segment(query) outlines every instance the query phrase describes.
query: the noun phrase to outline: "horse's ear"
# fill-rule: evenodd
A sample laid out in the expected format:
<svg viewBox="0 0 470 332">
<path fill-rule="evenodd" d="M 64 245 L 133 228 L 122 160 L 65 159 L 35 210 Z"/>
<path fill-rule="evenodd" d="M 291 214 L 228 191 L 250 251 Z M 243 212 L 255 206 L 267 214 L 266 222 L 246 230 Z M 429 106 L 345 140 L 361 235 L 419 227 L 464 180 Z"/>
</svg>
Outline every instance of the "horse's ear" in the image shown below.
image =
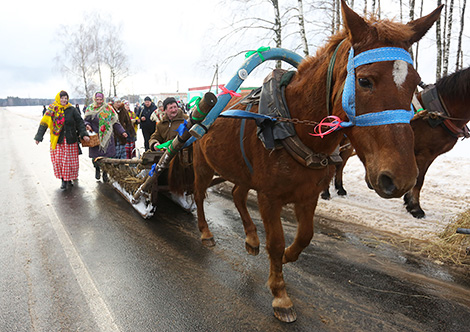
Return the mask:
<svg viewBox="0 0 470 332">
<path fill-rule="evenodd" d="M 355 44 L 361 41 L 370 29 L 369 25 L 367 24 L 365 20 L 356 13 L 346 4 L 345 0 L 341 0 L 342 13 L 344 25 L 349 32 L 351 39 L 352 44 Z"/>
<path fill-rule="evenodd" d="M 444 5 L 440 5 L 431 13 L 426 16 L 420 18 L 409 22 L 410 23 L 406 23 L 413 28 L 414 34 L 410 40 L 409 39 L 410 46 L 421 39 L 431 27 L 439 17 L 442 9 Z"/>
</svg>

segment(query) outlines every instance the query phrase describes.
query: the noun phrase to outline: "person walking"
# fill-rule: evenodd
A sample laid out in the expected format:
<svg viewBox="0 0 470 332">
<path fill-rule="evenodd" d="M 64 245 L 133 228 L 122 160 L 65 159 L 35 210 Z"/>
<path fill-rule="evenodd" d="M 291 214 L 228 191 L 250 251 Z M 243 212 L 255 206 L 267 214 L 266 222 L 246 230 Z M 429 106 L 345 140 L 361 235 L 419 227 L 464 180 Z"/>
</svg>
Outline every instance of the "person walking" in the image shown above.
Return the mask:
<svg viewBox="0 0 470 332">
<path fill-rule="evenodd" d="M 95 170 L 95 177 L 98 181 L 100 179 L 101 171 L 99 166 L 95 159 L 101 156 L 113 158 L 116 153 L 114 135 L 114 131 L 120 136 L 127 138 L 127 134 L 125 130 L 119 122 L 117 114 L 112 107 L 105 103 L 103 92 L 97 92 L 94 96 L 94 102 L 86 108 L 84 122 L 88 131 L 92 131 L 98 134 L 100 143 L 97 146 L 89 148 L 89 156 L 92 160 Z M 103 171 L 103 181 L 106 182 L 108 181 L 107 173 Z"/>
<path fill-rule="evenodd" d="M 69 103 L 69 94 L 65 91 L 60 91 L 56 96 L 53 104 L 50 104 L 40 122 L 38 130 L 34 138 L 37 145 L 42 141 L 46 130 L 50 129 L 50 153 L 55 177 L 62 180 L 60 188 L 64 190 L 69 186 L 73 186 L 72 181 L 78 178 L 79 166 L 79 157 L 78 135 L 86 141 L 90 140 L 83 120 L 78 110 Z"/>
<path fill-rule="evenodd" d="M 144 100 L 144 105 L 140 112 L 138 116 L 140 120 L 140 125 L 144 139 L 145 150 L 149 150 L 149 142 L 150 136 L 154 133 L 155 129 L 156 121 L 152 120 L 151 117 L 152 113 L 157 109 L 156 105 L 152 102 L 151 98 L 147 96 Z"/>
<path fill-rule="evenodd" d="M 129 115 L 128 108 L 127 110 L 125 104 L 120 98 L 116 98 L 114 103 L 116 112 L 120 123 L 125 130 L 127 134 L 127 138 L 121 137 L 117 134 L 115 129 L 116 145 L 116 154 L 115 158 L 120 159 L 132 159 L 129 156 L 132 152 L 130 143 L 132 143 L 135 147 L 135 138 L 136 134 L 131 119 Z"/>
<path fill-rule="evenodd" d="M 128 136 L 125 149 L 126 149 L 126 159 L 131 159 L 136 156 L 136 148 L 137 132 L 138 128 L 137 127 L 137 117 L 134 112 L 130 109 L 130 105 L 129 101 L 125 100 L 123 101 L 124 109 L 127 111 L 134 131 L 134 135 L 130 134 Z"/>
</svg>

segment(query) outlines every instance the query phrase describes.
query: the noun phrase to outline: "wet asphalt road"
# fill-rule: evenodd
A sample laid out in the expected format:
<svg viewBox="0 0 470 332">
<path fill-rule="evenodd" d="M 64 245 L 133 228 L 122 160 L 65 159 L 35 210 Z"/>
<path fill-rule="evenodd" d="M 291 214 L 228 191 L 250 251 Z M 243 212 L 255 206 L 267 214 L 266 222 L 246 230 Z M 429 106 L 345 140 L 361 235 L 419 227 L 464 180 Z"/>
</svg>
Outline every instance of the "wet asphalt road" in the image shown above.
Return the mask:
<svg viewBox="0 0 470 332">
<path fill-rule="evenodd" d="M 217 244 L 215 248 L 206 248 L 200 243 L 195 214 L 185 212 L 162 196 L 156 215 L 151 220 L 144 220 L 108 185 L 95 180 L 92 165 L 86 156 L 81 156 L 80 178 L 73 188 L 62 191 L 53 175 L 47 140 L 37 147 L 32 140 L 38 124 L 38 115 L 19 115 L 1 109 L 0 117 L 5 129 L 1 132 L 0 153 L 3 158 L 0 167 L 2 209 L 0 227 L 0 331 L 468 331 L 470 327 L 470 272 L 446 268 L 405 253 L 379 240 L 382 235 L 367 229 L 317 218 L 315 235 L 311 245 L 304 251 L 297 262 L 285 266 L 284 271 L 288 291 L 297 310 L 298 320 L 290 325 L 276 320 L 272 314 L 270 293 L 265 285 L 268 273 L 268 259 L 263 244 L 258 257 L 249 256 L 245 251 L 243 227 L 232 202 L 216 190 L 209 192 L 206 210 Z M 284 222 L 287 242 L 295 236 L 295 226 L 290 215 L 286 212 Z M 264 244 L 264 234 L 256 207 L 252 206 L 250 211 L 259 230 L 260 239 Z"/>
</svg>

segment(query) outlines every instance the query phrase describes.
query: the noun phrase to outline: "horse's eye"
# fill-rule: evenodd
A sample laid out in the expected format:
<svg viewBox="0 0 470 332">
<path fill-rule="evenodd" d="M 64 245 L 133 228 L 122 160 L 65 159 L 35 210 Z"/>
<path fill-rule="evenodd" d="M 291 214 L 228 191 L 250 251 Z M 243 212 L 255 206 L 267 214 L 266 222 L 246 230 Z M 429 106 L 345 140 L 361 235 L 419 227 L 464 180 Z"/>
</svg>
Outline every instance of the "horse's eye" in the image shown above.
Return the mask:
<svg viewBox="0 0 470 332">
<path fill-rule="evenodd" d="M 364 88 L 371 89 L 372 89 L 373 86 L 371 82 L 366 78 L 359 78 L 358 81 L 359 85 Z"/>
</svg>

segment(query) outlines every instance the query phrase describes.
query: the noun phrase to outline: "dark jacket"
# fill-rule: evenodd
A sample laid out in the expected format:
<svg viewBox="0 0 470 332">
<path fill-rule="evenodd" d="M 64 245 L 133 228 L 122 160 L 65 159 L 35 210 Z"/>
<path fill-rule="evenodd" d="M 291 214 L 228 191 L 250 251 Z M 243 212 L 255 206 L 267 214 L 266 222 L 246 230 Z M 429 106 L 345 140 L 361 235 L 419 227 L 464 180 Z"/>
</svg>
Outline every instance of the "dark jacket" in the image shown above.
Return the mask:
<svg viewBox="0 0 470 332">
<path fill-rule="evenodd" d="M 134 126 L 131 121 L 129 114 L 129 112 L 124 108 L 124 104 L 120 108 L 120 109 L 115 110 L 118 115 L 119 121 L 123 128 L 124 128 L 128 135 L 127 139 L 119 134 L 115 129 L 114 134 L 114 136 L 119 142 L 122 145 L 126 144 L 127 141 L 131 142 L 135 141 L 136 134 L 135 131 Z"/>
<path fill-rule="evenodd" d="M 84 122 L 80 114 L 75 107 L 71 106 L 64 110 L 64 118 L 65 122 L 59 135 L 58 143 L 61 144 L 64 140 L 64 135 L 68 144 L 78 143 L 78 137 L 88 136 L 85 126 Z M 34 139 L 42 142 L 45 133 L 48 128 L 44 125 L 40 125 Z"/>
<path fill-rule="evenodd" d="M 146 120 L 144 121 L 141 120 L 140 125 L 142 130 L 152 132 L 156 131 L 155 130 L 155 126 L 156 122 L 151 120 L 150 118 L 152 114 L 157 108 L 157 106 L 152 102 L 150 106 L 148 108 L 144 105 L 141 109 L 137 115 L 140 119 L 145 116 Z"/>
</svg>

